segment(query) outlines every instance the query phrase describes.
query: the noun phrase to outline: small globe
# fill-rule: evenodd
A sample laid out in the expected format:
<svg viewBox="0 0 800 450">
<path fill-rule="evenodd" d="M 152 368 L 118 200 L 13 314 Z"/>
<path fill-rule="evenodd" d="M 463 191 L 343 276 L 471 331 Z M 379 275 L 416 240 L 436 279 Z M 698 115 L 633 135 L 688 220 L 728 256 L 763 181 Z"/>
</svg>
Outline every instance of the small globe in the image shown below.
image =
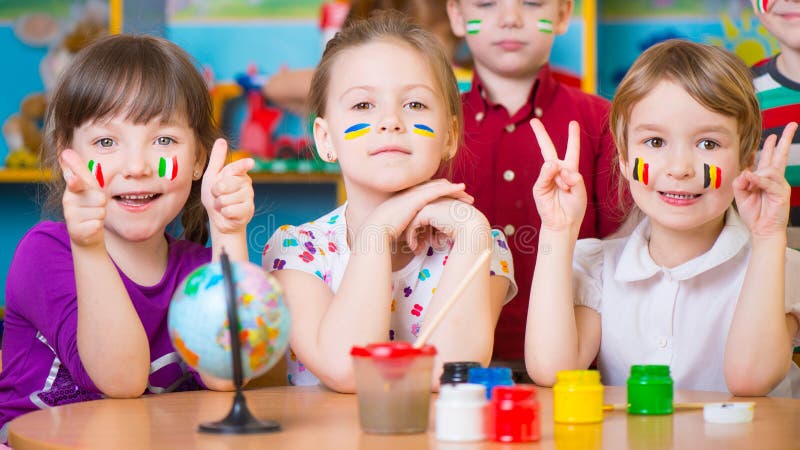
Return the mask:
<svg viewBox="0 0 800 450">
<path fill-rule="evenodd" d="M 227 311 L 226 290 L 220 261 L 198 267 L 180 285 L 173 296 L 168 313 L 168 329 L 173 346 L 185 361 L 200 372 L 224 379 L 233 379 L 230 333 Z M 252 378 L 264 373 L 274 366 L 285 353 L 288 342 L 290 318 L 282 298 L 282 291 L 276 279 L 263 271 L 261 267 L 248 262 L 231 262 L 231 269 L 236 295 L 236 300 L 240 330 L 239 336 L 241 351 L 242 371 L 244 378 Z"/>
</svg>

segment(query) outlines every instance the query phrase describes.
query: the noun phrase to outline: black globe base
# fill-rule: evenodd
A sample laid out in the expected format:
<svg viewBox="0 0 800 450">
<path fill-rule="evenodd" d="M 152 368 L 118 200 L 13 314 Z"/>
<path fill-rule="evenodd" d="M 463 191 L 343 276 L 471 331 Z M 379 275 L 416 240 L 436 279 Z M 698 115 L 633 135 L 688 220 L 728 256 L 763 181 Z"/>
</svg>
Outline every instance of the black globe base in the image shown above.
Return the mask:
<svg viewBox="0 0 800 450">
<path fill-rule="evenodd" d="M 199 432 L 219 434 L 247 434 L 276 432 L 281 431 L 281 427 L 279 423 L 272 421 L 262 421 L 254 417 L 247 406 L 245 398 L 241 391 L 237 390 L 231 410 L 223 420 L 215 422 L 204 423 L 199 425 Z"/>
</svg>

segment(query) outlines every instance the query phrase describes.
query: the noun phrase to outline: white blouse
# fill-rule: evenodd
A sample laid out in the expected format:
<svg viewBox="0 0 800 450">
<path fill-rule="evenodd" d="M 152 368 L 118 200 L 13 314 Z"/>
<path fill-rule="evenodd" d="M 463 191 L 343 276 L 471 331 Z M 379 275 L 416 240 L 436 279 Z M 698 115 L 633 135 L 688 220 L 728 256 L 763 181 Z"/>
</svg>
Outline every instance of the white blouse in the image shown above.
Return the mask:
<svg viewBox="0 0 800 450">
<path fill-rule="evenodd" d="M 625 385 L 632 364 L 669 364 L 675 388 L 716 391 L 727 391 L 724 375 L 724 351 L 732 319 L 744 279 L 751 248 L 749 231 L 734 209 L 730 208 L 726 214 L 725 226 L 713 247 L 707 252 L 679 266 L 669 269 L 657 265 L 650 256 L 648 248 L 650 225 L 649 219 L 643 220 L 629 237 L 610 240 L 584 239 L 577 242 L 573 263 L 575 294 L 574 304 L 591 308 L 601 314 L 602 332 L 598 363 L 604 385 Z M 800 317 L 800 253 L 791 249 L 786 250 L 786 286 L 785 311 Z M 793 363 L 788 375 L 769 395 L 800 397 L 800 369 Z M 794 337 L 794 345 L 800 345 L 800 333 Z"/>
</svg>

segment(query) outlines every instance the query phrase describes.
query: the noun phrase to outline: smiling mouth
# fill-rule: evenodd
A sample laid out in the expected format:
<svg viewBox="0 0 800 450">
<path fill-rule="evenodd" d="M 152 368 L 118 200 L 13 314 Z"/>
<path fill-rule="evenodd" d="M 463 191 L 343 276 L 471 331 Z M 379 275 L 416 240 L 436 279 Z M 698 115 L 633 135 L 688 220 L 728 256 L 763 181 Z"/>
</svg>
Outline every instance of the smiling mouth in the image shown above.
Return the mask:
<svg viewBox="0 0 800 450">
<path fill-rule="evenodd" d="M 150 193 L 146 194 L 125 194 L 113 196 L 113 199 L 119 202 L 129 206 L 142 206 L 148 204 L 156 199 L 161 196 L 161 194 L 155 193 Z"/>
<path fill-rule="evenodd" d="M 669 192 L 659 191 L 659 194 L 665 197 L 673 199 L 682 200 L 689 200 L 697 198 L 703 194 L 680 193 Z"/>
<path fill-rule="evenodd" d="M 397 147 L 389 147 L 385 148 L 378 149 L 369 153 L 370 156 L 373 156 L 381 154 L 411 154 L 411 152 L 407 150 Z"/>
</svg>

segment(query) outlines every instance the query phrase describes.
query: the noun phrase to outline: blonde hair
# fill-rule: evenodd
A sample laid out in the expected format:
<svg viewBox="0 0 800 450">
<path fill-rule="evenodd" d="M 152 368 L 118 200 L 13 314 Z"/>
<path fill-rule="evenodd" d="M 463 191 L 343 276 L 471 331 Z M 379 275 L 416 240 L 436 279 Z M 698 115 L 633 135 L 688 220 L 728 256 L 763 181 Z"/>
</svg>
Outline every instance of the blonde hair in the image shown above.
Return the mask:
<svg viewBox="0 0 800 450">
<path fill-rule="evenodd" d="M 394 40 L 414 48 L 427 61 L 441 94 L 448 117 L 454 118 L 454 132 L 460 148 L 463 125 L 463 117 L 460 96 L 456 80 L 447 57 L 441 45 L 433 35 L 407 19 L 403 14 L 393 10 L 374 11 L 367 19 L 354 20 L 326 44 L 326 48 L 313 76 L 309 94 L 309 110 L 318 117 L 325 117 L 328 92 L 333 64 L 341 53 L 351 48 L 380 40 Z"/>
<path fill-rule="evenodd" d="M 620 157 L 627 161 L 628 157 L 627 131 L 632 108 L 662 81 L 670 81 L 680 86 L 695 100 L 709 110 L 736 119 L 739 142 L 741 168 L 751 165 L 760 142 L 762 125 L 759 106 L 748 67 L 734 54 L 716 47 L 683 40 L 668 40 L 651 47 L 639 56 L 623 78 L 612 101 L 610 116 L 610 129 Z"/>
<path fill-rule="evenodd" d="M 188 54 L 178 46 L 164 39 L 150 36 L 112 35 L 101 39 L 81 51 L 60 78 L 47 108 L 44 133 L 45 141 L 41 164 L 56 174 L 60 173 L 59 158 L 61 151 L 71 144 L 74 130 L 88 121 L 109 117 L 122 113 L 135 123 L 142 124 L 156 118 L 167 120 L 174 115 L 183 115 L 195 135 L 199 156 L 207 156 L 219 133 L 213 121 L 210 95 L 205 83 Z M 181 223 L 184 229 L 182 238 L 205 244 L 208 238 L 207 214 L 201 202 L 200 193 L 202 180 L 195 180 L 192 184 L 190 194 L 181 212 Z M 62 218 L 61 201 L 65 188 L 64 177 L 54 175 L 48 187 L 42 215 Z"/>
</svg>

